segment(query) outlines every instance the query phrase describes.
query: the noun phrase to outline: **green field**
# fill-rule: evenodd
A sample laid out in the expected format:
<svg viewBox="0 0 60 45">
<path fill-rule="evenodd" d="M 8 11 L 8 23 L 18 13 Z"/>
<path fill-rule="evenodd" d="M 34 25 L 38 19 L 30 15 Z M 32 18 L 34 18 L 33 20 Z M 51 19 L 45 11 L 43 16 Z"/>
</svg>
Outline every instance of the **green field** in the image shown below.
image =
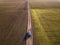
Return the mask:
<svg viewBox="0 0 60 45">
<path fill-rule="evenodd" d="M 60 45 L 60 8 L 58 9 L 59 8 L 53 9 L 55 8 L 51 9 L 53 8 L 49 9 L 31 9 L 32 17 L 33 27 L 34 41 L 34 45 Z"/>
</svg>

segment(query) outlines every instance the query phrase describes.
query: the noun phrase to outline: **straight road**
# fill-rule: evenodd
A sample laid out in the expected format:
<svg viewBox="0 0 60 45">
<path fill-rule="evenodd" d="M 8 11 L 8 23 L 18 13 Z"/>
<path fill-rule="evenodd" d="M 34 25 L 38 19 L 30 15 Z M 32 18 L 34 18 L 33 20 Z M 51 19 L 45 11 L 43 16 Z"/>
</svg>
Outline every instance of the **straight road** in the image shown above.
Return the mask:
<svg viewBox="0 0 60 45">
<path fill-rule="evenodd" d="M 30 38 L 26 40 L 26 45 L 33 45 L 33 36 L 32 27 L 31 16 L 30 7 L 29 0 L 26 0 L 27 10 L 28 20 L 27 31 L 28 32 L 30 33 L 31 37 Z"/>
</svg>

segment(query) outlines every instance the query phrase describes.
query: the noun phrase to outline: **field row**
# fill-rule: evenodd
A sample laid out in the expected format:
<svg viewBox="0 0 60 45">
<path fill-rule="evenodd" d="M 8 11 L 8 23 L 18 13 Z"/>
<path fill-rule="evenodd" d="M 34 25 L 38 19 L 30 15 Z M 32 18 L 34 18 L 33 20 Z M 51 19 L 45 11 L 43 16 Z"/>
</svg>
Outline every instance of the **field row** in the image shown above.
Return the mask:
<svg viewBox="0 0 60 45">
<path fill-rule="evenodd" d="M 34 25 L 33 28 L 34 26 L 34 32 L 35 36 L 34 34 L 35 40 L 35 44 L 42 45 L 59 45 L 60 43 L 60 12 L 59 14 L 60 10 L 60 9 L 32 9 L 32 17 Z"/>
</svg>

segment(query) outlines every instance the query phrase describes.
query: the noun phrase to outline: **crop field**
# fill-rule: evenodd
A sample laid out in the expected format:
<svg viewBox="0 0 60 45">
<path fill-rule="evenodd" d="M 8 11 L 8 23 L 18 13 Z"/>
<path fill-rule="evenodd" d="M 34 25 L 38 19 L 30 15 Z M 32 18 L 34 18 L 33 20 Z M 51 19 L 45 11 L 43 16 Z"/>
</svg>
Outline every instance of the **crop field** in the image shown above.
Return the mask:
<svg viewBox="0 0 60 45">
<path fill-rule="evenodd" d="M 52 9 L 31 9 L 32 17 L 32 21 L 33 27 L 32 25 L 33 29 L 32 27 L 33 30 L 34 38 L 34 45 L 60 45 L 60 8 L 54 8 L 56 9 L 52 8 L 54 9 L 50 8 Z"/>
<path fill-rule="evenodd" d="M 24 1 L 22 5 L 21 3 L 0 3 L 0 45 L 25 45 L 25 42 L 23 42 L 23 38 L 26 33 L 27 23 L 27 18 L 28 20 L 27 14 L 27 10 L 25 9 L 26 7 L 26 5 L 23 5 L 25 4 Z M 60 8 L 54 8 L 56 9 L 52 8 L 54 9 L 50 8 L 52 9 L 38 9 L 34 8 L 36 9 L 31 9 L 32 19 L 32 26 L 33 34 L 34 38 L 33 36 L 34 41 L 33 39 L 34 42 L 34 45 L 60 45 Z"/>
<path fill-rule="evenodd" d="M 23 5 L 25 4 L 17 3 L 0 3 L 0 45 L 21 45 L 19 44 L 24 45 L 23 38 L 26 32 L 27 20 L 26 10 L 27 11 L 26 9 L 25 11 Z"/>
</svg>

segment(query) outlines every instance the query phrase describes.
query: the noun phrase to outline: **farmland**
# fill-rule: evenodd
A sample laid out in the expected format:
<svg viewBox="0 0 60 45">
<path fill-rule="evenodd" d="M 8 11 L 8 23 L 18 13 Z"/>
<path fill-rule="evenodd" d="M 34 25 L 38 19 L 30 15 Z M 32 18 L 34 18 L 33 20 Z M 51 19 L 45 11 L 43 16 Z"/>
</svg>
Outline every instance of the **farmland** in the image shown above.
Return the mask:
<svg viewBox="0 0 60 45">
<path fill-rule="evenodd" d="M 47 7 L 44 5 L 38 3 L 36 4 L 36 3 L 32 5 L 31 3 L 32 6 L 30 7 L 34 9 L 31 9 L 32 23 L 33 37 L 34 41 L 33 39 L 34 43 L 34 45 L 60 45 L 60 8 L 57 7 L 60 7 L 58 4 L 60 4 L 60 3 L 57 4 L 57 6 L 54 2 L 55 5 L 53 6 L 52 4 L 54 3 L 49 3 L 50 4 L 52 5 L 48 5 L 47 6 Z M 26 33 L 27 23 L 27 10 L 25 10 L 26 7 L 25 2 L 21 3 L 17 3 L 13 2 L 15 3 L 0 3 L 0 45 L 25 45 L 24 41 L 23 43 L 23 38 Z M 51 6 L 56 7 L 55 8 L 51 8 L 49 6 L 53 7 Z M 44 8 L 46 9 L 43 9 Z"/>
<path fill-rule="evenodd" d="M 60 8 L 60 4 L 59 6 L 60 2 L 52 2 L 46 1 L 48 2 L 41 1 L 39 2 L 30 2 L 30 7 L 34 9 L 38 9 L 36 8 L 40 9 L 44 8 L 42 9 L 51 8 Z"/>
<path fill-rule="evenodd" d="M 56 9 L 52 8 L 50 9 L 31 9 L 32 17 L 33 26 L 31 27 L 33 27 L 34 41 L 34 45 L 60 45 L 60 8 L 54 8 Z"/>
<path fill-rule="evenodd" d="M 0 3 L 0 45 L 21 45 L 19 44 L 24 45 L 23 38 L 26 32 L 27 20 L 27 14 L 26 16 L 27 11 L 26 13 L 27 10 L 24 10 L 24 2 L 23 4 L 19 3 Z"/>
</svg>

